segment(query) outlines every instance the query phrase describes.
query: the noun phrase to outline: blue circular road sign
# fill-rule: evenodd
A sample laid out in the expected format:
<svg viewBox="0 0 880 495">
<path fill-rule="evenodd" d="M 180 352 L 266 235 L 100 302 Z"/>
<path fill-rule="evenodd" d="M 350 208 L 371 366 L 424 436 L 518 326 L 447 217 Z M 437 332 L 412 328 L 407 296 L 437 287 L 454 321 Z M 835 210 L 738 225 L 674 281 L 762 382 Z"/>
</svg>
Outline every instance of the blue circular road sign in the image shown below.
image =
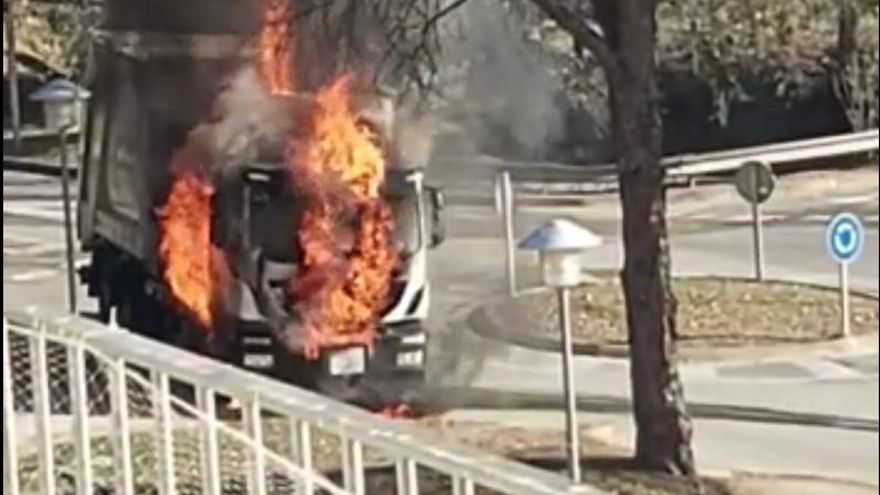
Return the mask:
<svg viewBox="0 0 880 495">
<path fill-rule="evenodd" d="M 835 216 L 828 225 L 826 232 L 826 248 L 833 259 L 839 263 L 847 264 L 859 257 L 864 247 L 865 233 L 863 225 L 856 215 L 849 213 L 842 213 Z"/>
</svg>

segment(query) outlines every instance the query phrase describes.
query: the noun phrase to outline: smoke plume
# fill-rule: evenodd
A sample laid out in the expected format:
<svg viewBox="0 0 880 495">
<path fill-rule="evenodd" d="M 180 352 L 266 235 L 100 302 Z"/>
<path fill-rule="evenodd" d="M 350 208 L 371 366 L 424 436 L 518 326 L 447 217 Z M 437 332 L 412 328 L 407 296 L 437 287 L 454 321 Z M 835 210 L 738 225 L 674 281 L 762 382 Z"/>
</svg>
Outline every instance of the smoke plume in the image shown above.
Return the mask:
<svg viewBox="0 0 880 495">
<path fill-rule="evenodd" d="M 561 137 L 564 129 L 564 110 L 558 101 L 559 86 L 551 73 L 549 59 L 526 37 L 529 29 L 523 14 L 498 1 L 468 2 L 451 16 L 444 38 L 444 79 L 447 85 L 443 88 L 449 97 L 449 111 L 473 148 L 495 154 L 520 157 L 541 156 Z"/>
</svg>

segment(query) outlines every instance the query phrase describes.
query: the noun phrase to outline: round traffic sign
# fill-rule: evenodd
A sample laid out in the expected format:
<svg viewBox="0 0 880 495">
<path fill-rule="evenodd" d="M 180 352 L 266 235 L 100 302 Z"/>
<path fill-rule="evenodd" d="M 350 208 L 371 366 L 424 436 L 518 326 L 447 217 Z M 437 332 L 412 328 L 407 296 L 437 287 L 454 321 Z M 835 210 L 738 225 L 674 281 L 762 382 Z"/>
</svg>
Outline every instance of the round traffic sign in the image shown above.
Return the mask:
<svg viewBox="0 0 880 495">
<path fill-rule="evenodd" d="M 831 257 L 839 263 L 848 264 L 858 258 L 863 250 L 865 234 L 863 225 L 856 215 L 849 213 L 842 213 L 835 216 L 829 223 L 826 232 L 826 247 Z"/>
<path fill-rule="evenodd" d="M 743 164 L 736 173 L 735 180 L 736 188 L 739 194 L 745 199 L 751 203 L 755 203 L 759 204 L 765 202 L 771 195 L 775 187 L 775 177 L 771 169 L 767 164 L 757 161 L 750 161 Z"/>
</svg>

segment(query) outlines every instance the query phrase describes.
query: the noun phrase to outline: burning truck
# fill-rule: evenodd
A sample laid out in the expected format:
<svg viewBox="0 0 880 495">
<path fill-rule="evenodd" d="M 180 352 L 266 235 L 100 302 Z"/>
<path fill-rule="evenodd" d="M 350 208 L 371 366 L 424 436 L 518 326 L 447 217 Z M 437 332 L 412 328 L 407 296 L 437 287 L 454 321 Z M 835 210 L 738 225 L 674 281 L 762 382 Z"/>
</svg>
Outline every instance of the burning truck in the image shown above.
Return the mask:
<svg viewBox="0 0 880 495">
<path fill-rule="evenodd" d="M 393 99 L 385 90 L 364 82 L 356 72 L 342 72 L 314 87 L 298 87 L 291 62 L 290 10 L 286 2 L 225 1 L 222 10 L 213 4 L 201 12 L 196 2 L 174 3 L 174 9 L 143 9 L 144 2 L 108 2 L 105 24 L 93 54 L 91 85 L 93 99 L 86 118 L 84 159 L 81 170 L 78 230 L 83 249 L 91 252 L 91 263 L 80 272 L 91 296 L 98 298 L 99 316 L 107 322 L 113 312 L 122 327 L 350 401 L 386 404 L 401 401 L 401 395 L 424 380 L 427 335 L 423 323 L 427 315 L 430 291 L 427 274 L 427 250 L 443 242 L 442 192 L 425 184 L 422 169 L 408 167 L 396 150 Z"/>
</svg>

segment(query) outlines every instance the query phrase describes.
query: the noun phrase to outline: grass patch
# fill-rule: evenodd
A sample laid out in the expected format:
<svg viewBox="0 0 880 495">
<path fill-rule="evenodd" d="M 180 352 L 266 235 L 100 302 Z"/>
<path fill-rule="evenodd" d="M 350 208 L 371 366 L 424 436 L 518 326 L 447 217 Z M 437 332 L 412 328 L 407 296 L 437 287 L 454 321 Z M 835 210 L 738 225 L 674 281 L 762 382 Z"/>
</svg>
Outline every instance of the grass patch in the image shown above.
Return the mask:
<svg viewBox="0 0 880 495">
<path fill-rule="evenodd" d="M 674 281 L 673 287 L 678 303 L 678 330 L 680 345 L 694 348 L 725 346 L 729 347 L 818 342 L 838 337 L 840 329 L 839 302 L 837 291 L 797 284 L 769 282 L 759 283 L 733 279 L 681 278 Z M 627 341 L 623 295 L 620 285 L 613 279 L 602 279 L 597 284 L 578 288 L 572 294 L 572 324 L 576 342 L 594 344 L 625 345 Z M 555 339 L 559 336 L 556 297 L 549 293 L 533 293 L 500 304 L 495 313 L 509 327 Z M 874 299 L 852 295 L 851 327 L 854 335 L 876 332 L 878 327 L 878 302 Z"/>
<path fill-rule="evenodd" d="M 502 426 L 486 423 L 440 421 L 436 418 L 424 418 L 414 421 L 427 437 L 457 442 L 533 465 L 540 468 L 564 473 L 565 468 L 562 435 L 561 431 Z M 583 434 L 582 438 L 584 481 L 620 495 L 732 495 L 722 480 L 700 479 L 701 493 L 693 481 L 666 475 L 642 471 L 627 458 L 627 452 Z M 200 493 L 199 433 L 190 429 L 174 431 L 175 474 L 179 493 Z M 247 447 L 228 433 L 220 433 L 221 466 L 223 493 L 235 494 L 246 493 Z M 153 431 L 140 431 L 132 434 L 132 461 L 137 493 L 154 493 L 158 465 Z M 340 482 L 341 456 L 339 438 L 333 433 L 315 429 L 313 433 L 314 464 L 334 482 Z M 365 464 L 370 467 L 365 475 L 369 493 L 395 493 L 395 472 L 392 458 L 367 449 L 365 453 Z M 113 485 L 114 468 L 111 439 L 105 436 L 92 439 L 93 466 L 96 483 L 108 489 Z M 266 449 L 286 457 L 290 455 L 287 422 L 276 418 L 265 418 L 263 423 Z M 435 495 L 450 493 L 450 480 L 448 476 L 421 467 L 418 471 L 420 494 Z M 37 493 L 39 488 L 36 456 L 28 456 L 20 460 L 20 473 L 23 493 Z M 271 462 L 267 462 L 267 484 L 275 494 L 295 493 L 289 476 Z M 58 472 L 74 473 L 74 452 L 70 443 L 61 443 L 55 446 L 55 458 Z M 73 493 L 72 478 L 61 476 L 58 481 L 60 493 Z M 479 486 L 476 493 L 480 495 L 493 495 L 497 492 Z"/>
</svg>

